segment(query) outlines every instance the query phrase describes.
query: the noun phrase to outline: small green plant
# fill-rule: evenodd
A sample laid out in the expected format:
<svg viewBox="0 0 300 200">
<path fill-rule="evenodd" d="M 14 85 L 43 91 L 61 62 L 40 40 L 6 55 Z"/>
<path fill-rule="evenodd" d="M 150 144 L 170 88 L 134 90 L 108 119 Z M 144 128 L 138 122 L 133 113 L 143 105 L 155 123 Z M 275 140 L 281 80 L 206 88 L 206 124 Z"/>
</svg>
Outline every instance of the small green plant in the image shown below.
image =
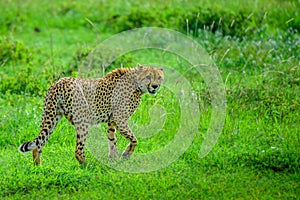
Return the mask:
<svg viewBox="0 0 300 200">
<path fill-rule="evenodd" d="M 33 58 L 34 52 L 30 50 L 21 42 L 17 40 L 12 39 L 11 37 L 1 36 L 0 37 L 0 66 L 2 66 L 7 65 L 11 63 L 12 65 L 21 64 L 19 63 L 25 64 L 29 63 Z"/>
</svg>

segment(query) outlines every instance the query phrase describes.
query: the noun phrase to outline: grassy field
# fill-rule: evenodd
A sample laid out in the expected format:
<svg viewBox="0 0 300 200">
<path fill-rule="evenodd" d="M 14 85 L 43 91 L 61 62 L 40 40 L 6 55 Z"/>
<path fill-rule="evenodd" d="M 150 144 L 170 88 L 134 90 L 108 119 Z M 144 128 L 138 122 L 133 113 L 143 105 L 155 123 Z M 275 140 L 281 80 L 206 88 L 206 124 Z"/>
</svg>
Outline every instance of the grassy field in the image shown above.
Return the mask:
<svg viewBox="0 0 300 200">
<path fill-rule="evenodd" d="M 300 2 L 295 0 L 251 1 L 205 1 L 201 0 L 189 1 L 165 1 L 157 0 L 149 2 L 133 1 L 102 1 L 88 0 L 83 2 L 73 1 L 40 1 L 36 0 L 16 1 L 1 0 L 0 5 L 0 161 L 0 199 L 7 199 L 118 199 L 300 199 L 300 37 Z M 33 139 L 38 135 L 43 105 L 43 99 L 49 86 L 60 77 L 71 76 L 78 76 L 78 68 L 87 56 L 100 42 L 119 32 L 136 28 L 149 26 L 168 28 L 181 32 L 199 43 L 209 54 L 217 65 L 226 87 L 226 95 L 227 105 L 225 123 L 222 133 L 212 151 L 204 158 L 199 158 L 199 152 L 211 119 L 211 103 L 212 97 L 206 84 L 197 73 L 189 73 L 184 75 L 195 92 L 200 113 L 199 126 L 192 143 L 182 155 L 168 166 L 159 170 L 145 173 L 132 173 L 120 171 L 104 164 L 89 150 L 86 154 L 88 163 L 86 167 L 80 166 L 74 157 L 75 141 L 75 129 L 64 119 L 60 122 L 43 151 L 42 166 L 36 167 L 32 165 L 31 154 L 21 154 L 16 150 L 20 144 Z M 149 108 L 156 104 L 164 108 L 166 118 L 162 130 L 155 136 L 148 138 L 140 138 L 136 153 L 147 153 L 161 148 L 174 138 L 180 126 L 180 111 L 179 101 L 174 100 L 170 91 L 163 87 L 156 97 L 144 95 L 142 104 L 129 122 L 137 129 L 150 123 L 153 118 Z M 158 62 L 181 72 L 190 65 L 183 59 L 161 51 L 145 50 L 124 55 L 117 59 L 105 72 L 120 66 L 134 67 L 137 63 Z M 118 136 L 118 145 L 121 149 L 125 147 L 126 141 Z M 98 133 L 104 137 L 104 126 L 100 126 Z"/>
</svg>

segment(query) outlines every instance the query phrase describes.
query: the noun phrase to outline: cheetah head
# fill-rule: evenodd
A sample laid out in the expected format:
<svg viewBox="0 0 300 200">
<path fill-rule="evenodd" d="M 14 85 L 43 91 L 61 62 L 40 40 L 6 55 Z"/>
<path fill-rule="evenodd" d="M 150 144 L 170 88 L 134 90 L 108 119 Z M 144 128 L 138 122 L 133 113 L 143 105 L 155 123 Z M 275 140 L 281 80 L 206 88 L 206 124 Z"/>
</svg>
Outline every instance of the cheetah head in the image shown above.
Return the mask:
<svg viewBox="0 0 300 200">
<path fill-rule="evenodd" d="M 155 95 L 158 90 L 164 78 L 163 68 L 159 68 L 159 69 L 147 66 L 143 66 L 139 64 L 138 63 L 137 69 L 138 73 L 137 82 L 139 89 L 143 92 L 141 93 L 145 93 L 150 92 L 148 93 Z"/>
</svg>

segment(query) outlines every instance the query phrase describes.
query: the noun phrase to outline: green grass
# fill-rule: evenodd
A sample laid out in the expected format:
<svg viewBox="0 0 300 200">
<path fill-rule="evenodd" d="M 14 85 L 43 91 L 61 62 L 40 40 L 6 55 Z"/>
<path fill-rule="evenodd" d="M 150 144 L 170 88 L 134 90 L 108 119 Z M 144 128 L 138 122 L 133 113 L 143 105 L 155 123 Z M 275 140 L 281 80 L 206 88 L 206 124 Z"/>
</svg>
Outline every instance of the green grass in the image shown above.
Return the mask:
<svg viewBox="0 0 300 200">
<path fill-rule="evenodd" d="M 0 199 L 7 199 L 67 198 L 76 199 L 111 199 L 115 198 L 126 199 L 297 199 L 300 195 L 300 128 L 300 29 L 299 2 L 295 0 L 283 1 L 228 1 L 224 0 L 216 2 L 201 1 L 162 1 L 156 0 L 151 3 L 135 1 L 103 2 L 91 0 L 82 2 L 68 1 L 31 1 L 0 1 L 0 10 L 2 14 L 0 20 L 0 140 Z M 88 167 L 79 166 L 74 156 L 75 142 L 75 130 L 65 119 L 61 121 L 43 150 L 41 167 L 33 167 L 30 154 L 21 154 L 16 150 L 21 143 L 33 139 L 38 135 L 44 96 L 49 86 L 60 77 L 78 75 L 77 69 L 88 53 L 102 41 L 115 33 L 133 28 L 155 26 L 170 28 L 182 32 L 200 43 L 212 57 L 218 67 L 226 87 L 227 106 L 225 124 L 220 137 L 213 149 L 206 157 L 200 158 L 199 153 L 205 134 L 209 126 L 211 114 L 211 96 L 206 84 L 200 76 L 192 71 L 185 76 L 190 82 L 197 95 L 200 113 L 198 130 L 192 143 L 184 154 L 169 166 L 156 171 L 145 173 L 128 173 L 116 170 L 102 163 L 93 152 L 87 150 Z M 154 151 L 171 142 L 180 126 L 180 111 L 179 103 L 167 88 L 163 88 L 155 98 L 149 95 L 144 96 L 142 104 L 130 121 L 135 130 L 150 124 L 153 114 L 147 110 L 156 103 L 165 108 L 166 117 L 162 130 L 152 138 L 143 138 L 141 133 L 136 153 L 145 153 Z M 144 50 L 125 55 L 115 61 L 107 71 L 120 65 L 129 66 L 147 62 L 164 64 L 182 73 L 189 65 L 185 60 L 169 53 L 153 50 Z M 126 140 L 119 136 L 118 148 L 123 149 L 126 145 Z M 105 125 L 97 129 L 104 138 Z"/>
</svg>

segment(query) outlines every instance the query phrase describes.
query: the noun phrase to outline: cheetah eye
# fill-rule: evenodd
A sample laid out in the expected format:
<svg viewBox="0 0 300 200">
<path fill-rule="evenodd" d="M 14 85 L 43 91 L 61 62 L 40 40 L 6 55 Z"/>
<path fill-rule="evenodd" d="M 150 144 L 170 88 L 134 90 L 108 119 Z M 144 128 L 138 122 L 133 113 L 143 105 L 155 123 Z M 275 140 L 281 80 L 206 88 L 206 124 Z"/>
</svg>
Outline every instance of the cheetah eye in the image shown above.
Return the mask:
<svg viewBox="0 0 300 200">
<path fill-rule="evenodd" d="M 162 78 L 160 75 L 158 78 L 159 82 Z"/>
<path fill-rule="evenodd" d="M 146 79 L 148 79 L 150 81 L 151 80 L 151 76 L 149 74 L 147 77 L 146 75 Z"/>
</svg>

